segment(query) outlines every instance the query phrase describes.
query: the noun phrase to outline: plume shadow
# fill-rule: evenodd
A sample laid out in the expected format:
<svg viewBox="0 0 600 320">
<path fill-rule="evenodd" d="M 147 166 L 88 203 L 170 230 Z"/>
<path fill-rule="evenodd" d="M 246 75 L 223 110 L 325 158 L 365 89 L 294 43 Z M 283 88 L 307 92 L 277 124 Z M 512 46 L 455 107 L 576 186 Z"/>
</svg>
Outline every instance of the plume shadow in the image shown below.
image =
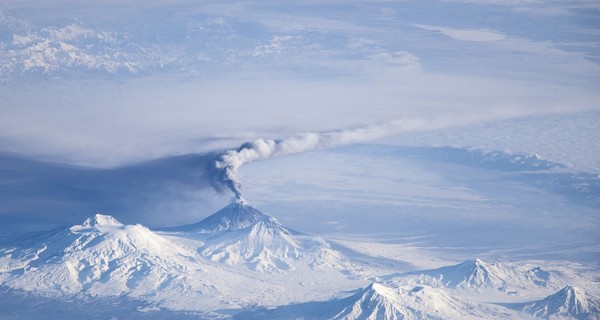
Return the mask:
<svg viewBox="0 0 600 320">
<path fill-rule="evenodd" d="M 190 215 L 189 210 L 196 211 L 206 205 L 209 198 L 217 196 L 225 192 L 226 188 L 222 182 L 222 173 L 214 165 L 221 153 L 211 152 L 168 157 L 114 168 L 103 169 L 84 167 L 41 161 L 11 153 L 0 153 L 0 226 L 0 232 L 10 232 L 19 226 L 39 227 L 45 225 L 58 225 L 78 223 L 93 213 L 101 212 L 109 214 L 126 223 L 142 223 L 152 226 L 163 225 L 179 215 Z"/>
</svg>

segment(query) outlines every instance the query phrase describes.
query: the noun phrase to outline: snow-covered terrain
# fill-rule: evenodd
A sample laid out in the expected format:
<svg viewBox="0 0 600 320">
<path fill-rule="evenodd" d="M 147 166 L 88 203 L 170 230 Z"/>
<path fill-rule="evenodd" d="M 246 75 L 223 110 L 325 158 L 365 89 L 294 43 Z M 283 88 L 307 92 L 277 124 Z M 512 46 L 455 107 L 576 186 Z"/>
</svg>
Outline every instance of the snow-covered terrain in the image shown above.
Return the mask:
<svg viewBox="0 0 600 320">
<path fill-rule="evenodd" d="M 229 205 L 198 223 L 154 232 L 140 225 L 124 225 L 110 216 L 98 214 L 78 225 L 53 231 L 2 249 L 0 259 L 0 279 L 6 299 L 22 299 L 23 292 L 29 292 L 40 299 L 73 299 L 80 300 L 99 299 L 101 305 L 112 298 L 123 297 L 138 302 L 141 309 L 185 311 L 204 317 L 268 318 L 285 319 L 292 315 L 315 319 L 407 319 L 528 318 L 529 314 L 542 317 L 554 316 L 593 317 L 598 314 L 598 301 L 581 290 L 569 286 L 539 301 L 518 303 L 534 295 L 549 292 L 571 279 L 559 271 L 508 263 L 489 263 L 476 259 L 436 269 L 389 274 L 394 269 L 375 256 L 363 255 L 358 259 L 357 253 L 348 247 L 337 245 L 335 251 L 326 240 L 289 230 L 272 217 L 249 205 L 245 200 L 238 198 Z M 82 312 L 75 306 L 67 304 L 69 312 Z M 493 305 L 498 292 L 505 295 Z M 347 292 L 363 287 L 351 296 Z M 385 282 L 372 282 L 375 278 Z"/>
<path fill-rule="evenodd" d="M 480 291 L 495 290 L 510 293 L 515 293 L 521 290 L 543 287 L 544 288 L 556 286 L 555 281 L 556 275 L 537 267 L 529 269 L 502 263 L 497 263 L 489 264 L 479 259 L 465 261 L 459 264 L 431 270 L 420 271 L 409 273 L 409 277 L 416 276 L 416 283 L 425 284 L 436 287 L 445 287 L 449 288 L 473 291 Z"/>
<path fill-rule="evenodd" d="M 590 319 L 600 319 L 600 299 L 589 295 L 582 289 L 568 285 L 557 292 L 541 300 L 525 304 L 520 309 L 537 317 L 557 319 L 563 318 Z"/>
<path fill-rule="evenodd" d="M 99 297 L 122 296 L 156 303 L 163 307 L 174 309 L 211 310 L 219 306 L 228 307 L 240 307 L 242 302 L 233 295 L 244 292 L 240 297 L 251 294 L 247 289 L 235 287 L 242 283 L 252 283 L 252 279 L 244 275 L 224 272 L 218 267 L 203 263 L 194 251 L 190 251 L 160 236 L 140 225 L 123 225 L 112 217 L 98 214 L 79 225 L 49 233 L 15 247 L 2 250 L 2 272 L 0 276 L 3 286 L 54 296 L 86 296 Z M 229 297 L 224 299 L 217 297 Z"/>
<path fill-rule="evenodd" d="M 176 63 L 175 58 L 166 57 L 159 48 L 136 46 L 126 35 L 104 31 L 97 31 L 85 26 L 80 22 L 74 21 L 59 27 L 36 28 L 27 22 L 4 15 L 0 13 L 0 26 L 6 30 L 11 31 L 12 39 L 6 43 L 2 43 L 2 50 L 0 54 L 0 78 L 5 79 L 34 75 L 65 74 L 65 72 L 95 72 L 111 74 L 120 73 L 139 73 L 154 69 L 162 69 Z"/>
<path fill-rule="evenodd" d="M 342 319 L 346 320 L 377 319 L 409 320 L 426 319 L 515 319 L 519 318 L 530 319 L 528 315 L 495 305 L 470 300 L 456 297 L 447 291 L 426 286 L 406 287 L 390 287 L 377 283 L 373 283 L 368 286 L 359 290 L 356 294 L 346 298 L 310 304 L 285 306 L 275 309 L 264 309 L 240 313 L 237 318 L 242 319 L 259 319 L 263 318 L 276 319 L 287 319 L 291 317 L 310 319 Z"/>
<path fill-rule="evenodd" d="M 459 299 L 451 296 L 447 292 L 429 287 L 418 286 L 413 288 L 407 287 L 391 288 L 377 283 L 373 283 L 355 295 L 345 300 L 347 304 L 334 318 L 351 320 L 366 319 L 469 319 L 492 318 L 510 318 L 515 316 L 505 311 L 498 311 L 499 308 L 488 307 L 469 301 Z"/>
<path fill-rule="evenodd" d="M 220 308 L 235 309 L 255 304 L 276 305 L 286 301 L 305 301 L 309 299 L 330 297 L 340 290 L 347 290 L 363 283 L 368 273 L 359 265 L 354 265 L 341 253 L 330 248 L 326 242 L 318 238 L 300 234 L 296 236 L 273 218 L 238 200 L 200 223 L 204 232 L 215 220 L 225 223 L 228 227 L 215 229 L 210 232 L 199 233 L 187 226 L 173 228 L 180 231 L 164 231 L 158 234 L 140 225 L 123 225 L 112 217 L 98 214 L 79 225 L 53 231 L 12 247 L 2 249 L 0 281 L 4 287 L 28 291 L 45 296 L 110 297 L 124 296 L 148 302 L 157 307 L 210 313 Z M 322 286 L 333 290 L 323 292 Z"/>
<path fill-rule="evenodd" d="M 197 250 L 203 256 L 210 260 L 229 265 L 238 265 L 255 271 L 271 273 L 284 273 L 294 272 L 298 269 L 333 270 L 346 274 L 363 277 L 361 267 L 353 264 L 339 252 L 332 249 L 330 244 L 318 237 L 311 236 L 290 230 L 283 226 L 273 217 L 263 213 L 250 205 L 242 198 L 238 198 L 229 205 L 198 223 L 174 228 L 175 236 L 179 233 L 190 234 L 202 243 Z"/>
</svg>

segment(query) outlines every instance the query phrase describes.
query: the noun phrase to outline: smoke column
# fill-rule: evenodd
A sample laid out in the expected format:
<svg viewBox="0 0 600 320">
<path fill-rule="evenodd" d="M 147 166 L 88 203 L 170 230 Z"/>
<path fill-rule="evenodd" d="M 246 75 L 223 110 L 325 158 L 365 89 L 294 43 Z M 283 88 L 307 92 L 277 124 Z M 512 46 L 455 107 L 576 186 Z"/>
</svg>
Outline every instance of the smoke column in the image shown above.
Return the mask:
<svg viewBox="0 0 600 320">
<path fill-rule="evenodd" d="M 284 139 L 277 140 L 267 139 L 259 139 L 245 143 L 236 149 L 229 150 L 219 157 L 216 163 L 216 167 L 219 172 L 219 176 L 222 183 L 233 192 L 238 199 L 242 199 L 241 190 L 241 184 L 237 177 L 238 169 L 245 164 L 254 161 L 267 159 L 273 157 L 305 152 L 312 150 L 363 142 L 381 138 L 387 135 L 402 132 L 421 129 L 427 129 L 444 127 L 446 121 L 434 120 L 425 121 L 421 120 L 404 120 L 391 122 L 385 124 L 318 133 L 307 133 Z"/>
</svg>

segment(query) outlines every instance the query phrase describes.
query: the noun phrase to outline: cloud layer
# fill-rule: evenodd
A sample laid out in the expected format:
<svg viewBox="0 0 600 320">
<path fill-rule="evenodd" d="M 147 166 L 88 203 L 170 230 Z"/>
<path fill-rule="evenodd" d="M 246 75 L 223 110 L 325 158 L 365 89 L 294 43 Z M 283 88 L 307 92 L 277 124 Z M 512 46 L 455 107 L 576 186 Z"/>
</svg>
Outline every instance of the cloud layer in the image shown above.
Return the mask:
<svg viewBox="0 0 600 320">
<path fill-rule="evenodd" d="M 470 1 L 440 1 L 426 6 L 418 1 L 384 2 L 292 2 L 152 1 L 139 7 L 140 1 L 86 1 L 85 10 L 77 0 L 58 0 L 41 4 L 37 1 L 2 1 L 0 8 L 0 91 L 0 149 L 62 162 L 107 167 L 168 156 L 228 148 L 263 137 L 287 137 L 299 132 L 327 132 L 402 119 L 415 119 L 424 123 L 443 119 L 454 124 L 501 120 L 508 118 L 598 108 L 600 69 L 597 59 L 598 45 L 595 7 L 589 2 L 524 3 L 516 1 L 486 1 L 474 6 Z M 546 6 L 562 9 L 551 16 L 522 12 L 523 6 L 539 8 Z M 319 134 L 319 147 L 328 135 Z"/>
</svg>

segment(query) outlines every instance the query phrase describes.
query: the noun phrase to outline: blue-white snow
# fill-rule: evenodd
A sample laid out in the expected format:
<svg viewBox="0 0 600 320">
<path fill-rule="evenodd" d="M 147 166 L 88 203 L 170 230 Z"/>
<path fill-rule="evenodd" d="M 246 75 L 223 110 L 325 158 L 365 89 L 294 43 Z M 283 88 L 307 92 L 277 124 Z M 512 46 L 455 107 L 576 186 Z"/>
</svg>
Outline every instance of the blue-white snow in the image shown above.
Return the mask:
<svg viewBox="0 0 600 320">
<path fill-rule="evenodd" d="M 404 259 L 383 259 L 372 252 L 358 255 L 349 240 L 334 244 L 317 237 L 292 231 L 284 227 L 275 219 L 253 208 L 243 200 L 240 199 L 199 223 L 156 233 L 140 225 L 124 225 L 112 217 L 98 214 L 78 225 L 51 231 L 5 247 L 1 252 L 0 278 L 6 303 L 3 314 L 8 317 L 44 318 L 51 314 L 55 317 L 65 317 L 69 314 L 104 314 L 107 303 L 112 305 L 118 296 L 133 301 L 117 303 L 108 313 L 114 316 L 128 315 L 132 308 L 138 308 L 140 318 L 156 312 L 163 314 L 168 310 L 210 318 L 232 317 L 243 318 L 273 318 L 306 317 L 314 319 L 391 319 L 528 318 L 531 314 L 539 316 L 597 317 L 600 303 L 597 297 L 596 273 L 579 264 L 553 261 L 526 261 L 489 264 L 479 259 L 465 261 L 457 265 L 424 270 L 414 266 L 413 256 L 424 248 L 404 250 Z M 15 311 L 14 300 L 34 301 L 36 307 Z M 64 310 L 49 310 L 45 302 L 49 298 L 66 305 Z M 534 297 L 540 297 L 539 301 L 526 302 Z M 377 248 L 377 244 L 359 243 Z"/>
</svg>

